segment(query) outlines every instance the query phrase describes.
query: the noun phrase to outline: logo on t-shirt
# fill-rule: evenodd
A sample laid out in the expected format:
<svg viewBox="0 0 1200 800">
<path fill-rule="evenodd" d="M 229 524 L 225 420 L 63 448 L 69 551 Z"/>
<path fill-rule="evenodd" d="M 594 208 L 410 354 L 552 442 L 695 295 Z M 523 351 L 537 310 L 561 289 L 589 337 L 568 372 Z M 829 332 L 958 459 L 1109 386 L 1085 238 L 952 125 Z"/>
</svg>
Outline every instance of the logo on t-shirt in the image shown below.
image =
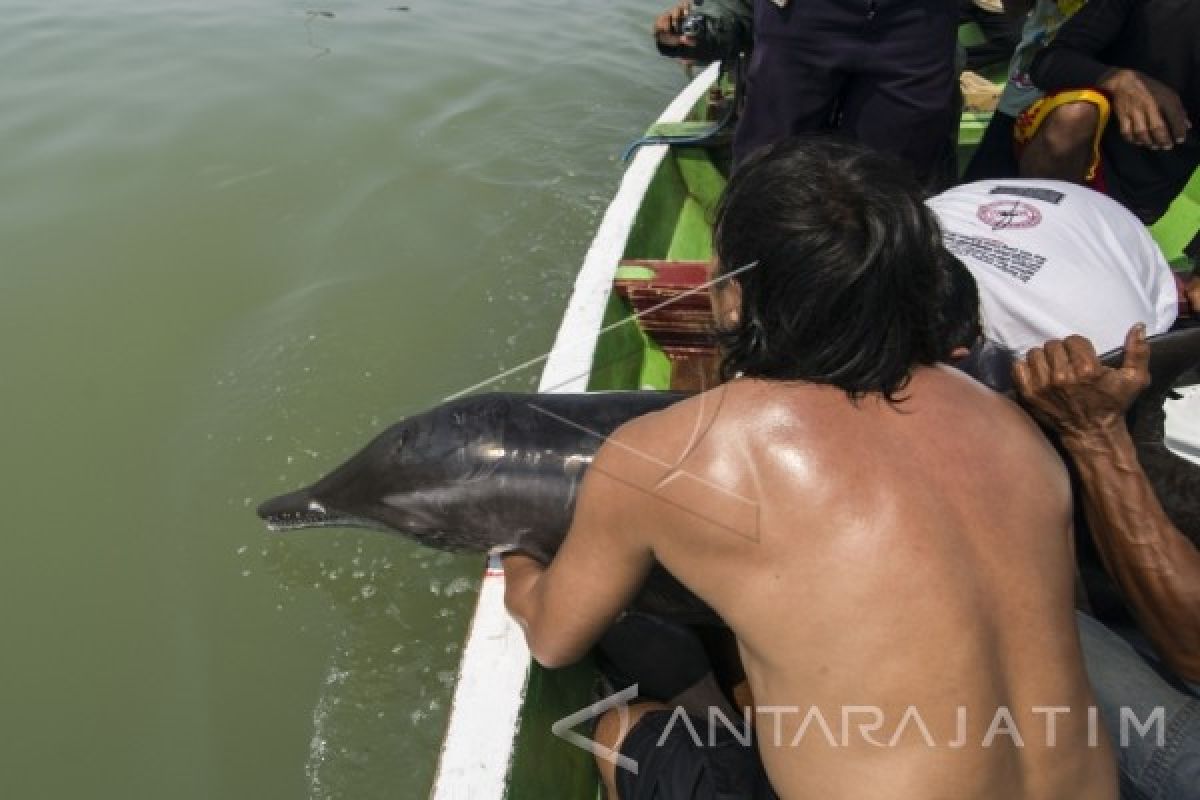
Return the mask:
<svg viewBox="0 0 1200 800">
<path fill-rule="evenodd" d="M 1025 202 L 1014 200 L 1006 200 L 989 203 L 979 206 L 977 210 L 977 218 L 993 230 L 1010 229 L 1022 229 L 1036 227 L 1042 220 L 1042 213 L 1034 206 Z"/>
<path fill-rule="evenodd" d="M 1052 189 L 1033 186 L 1015 186 L 997 185 L 990 190 L 989 195 L 1013 195 L 1038 200 L 1056 205 L 1060 204 L 1065 197 L 1065 193 Z"/>
</svg>

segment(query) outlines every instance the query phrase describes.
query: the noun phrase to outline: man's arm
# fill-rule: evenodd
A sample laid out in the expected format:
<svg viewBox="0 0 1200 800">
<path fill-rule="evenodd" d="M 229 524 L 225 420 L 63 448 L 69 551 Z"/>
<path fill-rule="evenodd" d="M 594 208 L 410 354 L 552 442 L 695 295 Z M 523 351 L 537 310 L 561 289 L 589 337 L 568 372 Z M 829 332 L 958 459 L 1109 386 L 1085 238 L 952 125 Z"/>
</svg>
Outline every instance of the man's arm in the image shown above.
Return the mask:
<svg viewBox="0 0 1200 800">
<path fill-rule="evenodd" d="M 1030 351 L 1014 369 L 1014 378 L 1021 396 L 1039 419 L 1058 431 L 1082 478 L 1084 510 L 1101 557 L 1163 661 L 1185 680 L 1200 681 L 1200 553 L 1169 520 L 1137 458 L 1136 449 L 1124 421 L 1125 411 L 1148 382 L 1148 347 L 1143 326 L 1138 325 L 1127 335 L 1125 363 L 1119 370 L 1101 366 L 1090 341 L 1075 335 L 1063 342 L 1053 341 Z"/>
<path fill-rule="evenodd" d="M 1100 55 L 1122 35 L 1127 19 L 1136 4 L 1136 0 L 1089 0 L 1086 5 L 1064 22 L 1051 42 L 1037 54 L 1030 67 L 1030 76 L 1036 86 L 1048 92 L 1068 88 L 1096 87 L 1111 67 L 1100 60 Z"/>
<path fill-rule="evenodd" d="M 1062 26 L 1056 36 L 1034 59 L 1030 67 L 1030 77 L 1037 87 L 1048 92 L 1071 88 L 1101 88 L 1109 94 L 1122 136 L 1133 144 L 1154 149 L 1169 149 L 1185 140 L 1191 124 L 1177 92 L 1159 81 L 1131 69 L 1114 68 L 1100 60 L 1100 54 L 1126 32 L 1128 20 L 1138 0 L 1091 0 Z"/>
<path fill-rule="evenodd" d="M 570 532 L 548 567 L 518 552 L 504 557 L 506 606 L 525 632 L 532 656 L 545 667 L 562 667 L 580 660 L 635 596 L 655 561 L 643 524 L 651 518 L 638 512 L 647 505 L 648 493 L 638 482 L 645 468 L 633 462 L 639 456 L 622 442 L 620 431 L 597 454 L 582 483 Z"/>
</svg>

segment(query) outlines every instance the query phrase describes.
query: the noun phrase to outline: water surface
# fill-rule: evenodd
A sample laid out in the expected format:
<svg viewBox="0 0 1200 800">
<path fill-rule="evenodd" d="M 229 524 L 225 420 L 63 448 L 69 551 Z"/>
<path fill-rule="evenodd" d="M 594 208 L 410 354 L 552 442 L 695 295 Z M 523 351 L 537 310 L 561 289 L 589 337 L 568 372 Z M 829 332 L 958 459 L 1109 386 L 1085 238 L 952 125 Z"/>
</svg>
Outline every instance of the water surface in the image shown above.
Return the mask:
<svg viewBox="0 0 1200 800">
<path fill-rule="evenodd" d="M 0 599 L 2 720 L 0 796 L 16 798 L 410 798 L 426 794 L 480 569 L 478 558 L 443 556 L 376 533 L 320 531 L 273 538 L 259 527 L 252 506 L 269 495 L 307 482 L 343 459 L 388 423 L 549 347 L 576 269 L 621 172 L 615 157 L 685 82 L 680 70 L 656 57 L 645 32 L 656 7 L 632 0 L 604 3 L 412 0 L 310 4 L 251 0 L 158 0 L 152 3 L 0 1 L 0 343 L 5 541 Z M 533 386 L 532 374 L 508 381 L 507 389 Z"/>
</svg>

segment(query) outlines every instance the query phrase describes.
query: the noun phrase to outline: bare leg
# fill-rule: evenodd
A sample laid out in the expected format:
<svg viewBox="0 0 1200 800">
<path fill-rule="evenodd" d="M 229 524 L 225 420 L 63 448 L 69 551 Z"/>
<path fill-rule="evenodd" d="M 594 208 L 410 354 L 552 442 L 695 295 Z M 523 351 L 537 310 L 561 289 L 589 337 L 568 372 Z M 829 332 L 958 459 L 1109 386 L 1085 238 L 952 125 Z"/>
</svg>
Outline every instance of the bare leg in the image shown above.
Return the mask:
<svg viewBox="0 0 1200 800">
<path fill-rule="evenodd" d="M 1075 102 L 1063 105 L 1048 114 L 1034 138 L 1030 141 L 1020 159 L 1020 177 L 1064 180 L 1084 184 L 1091 159 L 1092 146 L 1100 114 L 1095 105 L 1085 102 Z"/>
<path fill-rule="evenodd" d="M 667 705 L 646 702 L 628 707 L 628 725 L 623 725 L 619 709 L 611 709 L 603 714 L 598 721 L 592 737 L 595 742 L 615 752 L 619 750 L 626 736 L 644 715 L 652 711 L 669 709 Z M 608 800 L 619 800 L 615 786 L 616 764 L 597 756 L 596 761 L 605 789 L 605 795 Z"/>
</svg>

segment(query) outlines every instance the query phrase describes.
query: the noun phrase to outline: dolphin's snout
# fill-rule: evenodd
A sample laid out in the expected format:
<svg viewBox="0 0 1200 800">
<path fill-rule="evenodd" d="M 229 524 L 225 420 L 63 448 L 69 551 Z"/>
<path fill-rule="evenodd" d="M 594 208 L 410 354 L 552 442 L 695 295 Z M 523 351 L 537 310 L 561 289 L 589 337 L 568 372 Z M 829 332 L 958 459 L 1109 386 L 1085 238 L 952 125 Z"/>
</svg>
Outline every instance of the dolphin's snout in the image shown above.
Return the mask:
<svg viewBox="0 0 1200 800">
<path fill-rule="evenodd" d="M 257 515 L 266 522 L 270 530 L 283 530 L 330 525 L 337 522 L 326 507 L 311 495 L 310 490 L 306 488 L 270 499 L 262 503 L 257 509 Z"/>
</svg>

